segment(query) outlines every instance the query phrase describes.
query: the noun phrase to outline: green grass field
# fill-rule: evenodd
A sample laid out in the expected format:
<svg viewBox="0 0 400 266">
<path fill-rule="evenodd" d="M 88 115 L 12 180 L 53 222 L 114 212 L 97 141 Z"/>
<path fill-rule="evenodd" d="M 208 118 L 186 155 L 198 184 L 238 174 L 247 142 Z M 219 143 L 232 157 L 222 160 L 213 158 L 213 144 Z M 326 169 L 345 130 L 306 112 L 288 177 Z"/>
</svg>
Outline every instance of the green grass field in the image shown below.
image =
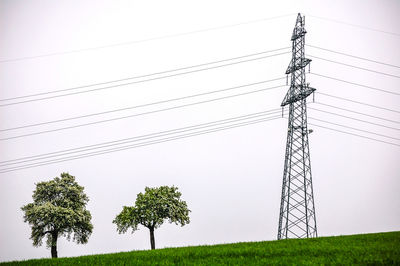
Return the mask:
<svg viewBox="0 0 400 266">
<path fill-rule="evenodd" d="M 345 264 L 400 265 L 400 232 L 381 233 L 318 238 L 312 239 L 295 239 L 276 241 L 255 242 L 228 244 L 208 246 L 199 246 L 142 251 L 123 252 L 119 253 L 54 259 L 44 259 L 10 262 L 1 265 L 216 265 L 256 265 L 289 264 L 296 265 L 313 264 Z"/>
</svg>

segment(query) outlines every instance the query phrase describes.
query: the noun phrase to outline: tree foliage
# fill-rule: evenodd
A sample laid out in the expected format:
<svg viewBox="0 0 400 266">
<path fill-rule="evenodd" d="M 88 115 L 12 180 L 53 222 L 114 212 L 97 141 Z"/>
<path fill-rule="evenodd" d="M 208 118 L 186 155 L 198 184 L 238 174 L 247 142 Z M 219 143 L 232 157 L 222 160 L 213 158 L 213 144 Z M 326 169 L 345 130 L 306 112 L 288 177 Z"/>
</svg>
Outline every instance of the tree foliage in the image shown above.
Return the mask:
<svg viewBox="0 0 400 266">
<path fill-rule="evenodd" d="M 24 221 L 29 223 L 32 229 L 31 236 L 34 246 L 41 246 L 43 239 L 47 236 L 46 245 L 52 248 L 52 257 L 57 257 L 56 245 L 59 236 L 65 236 L 69 240 L 71 239 L 79 244 L 87 243 L 88 239 L 92 232 L 93 226 L 91 223 L 91 213 L 86 209 L 86 205 L 89 199 L 84 192 L 84 187 L 80 186 L 75 181 L 75 177 L 63 172 L 61 178 L 57 177 L 50 181 L 37 183 L 36 188 L 33 193 L 33 202 L 26 205 L 21 208 L 24 212 Z"/>
<path fill-rule="evenodd" d="M 154 188 L 145 187 L 145 193 L 138 193 L 135 203 L 135 206 L 123 206 L 123 210 L 116 217 L 113 221 L 117 226 L 117 231 L 120 233 L 125 233 L 130 228 L 132 229 L 132 233 L 138 229 L 138 225 L 140 224 L 146 227 L 150 230 L 151 245 L 154 250 L 154 230 L 162 225 L 167 218 L 170 223 L 180 224 L 182 227 L 190 222 L 189 215 L 190 210 L 188 208 L 186 202 L 180 199 L 181 195 L 177 187 L 162 186 Z"/>
</svg>

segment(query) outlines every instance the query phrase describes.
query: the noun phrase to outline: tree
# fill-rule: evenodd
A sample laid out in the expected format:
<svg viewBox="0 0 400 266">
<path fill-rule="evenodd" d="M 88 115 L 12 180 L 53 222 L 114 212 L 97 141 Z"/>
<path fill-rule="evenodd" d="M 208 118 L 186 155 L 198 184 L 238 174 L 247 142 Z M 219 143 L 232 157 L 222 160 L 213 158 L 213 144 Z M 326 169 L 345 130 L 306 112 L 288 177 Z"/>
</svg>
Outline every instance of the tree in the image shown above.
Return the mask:
<svg viewBox="0 0 400 266">
<path fill-rule="evenodd" d="M 152 188 L 146 187 L 145 189 L 145 193 L 139 193 L 136 199 L 135 206 L 130 207 L 128 206 L 123 206 L 123 210 L 116 217 L 113 221 L 117 226 L 117 231 L 120 233 L 125 233 L 130 228 L 132 228 L 132 233 L 138 229 L 138 225 L 140 224 L 148 228 L 150 232 L 150 237 L 151 249 L 155 249 L 154 230 L 161 226 L 164 222 L 164 220 L 168 219 L 170 223 L 180 224 L 182 226 L 190 222 L 189 215 L 190 210 L 187 207 L 186 202 L 180 199 L 181 194 L 176 187 L 161 186 L 161 187 Z"/>
<path fill-rule="evenodd" d="M 74 177 L 66 173 L 62 173 L 61 178 L 57 177 L 47 182 L 41 182 L 36 184 L 36 188 L 33 192 L 33 202 L 26 205 L 21 208 L 24 212 L 24 221 L 29 223 L 32 229 L 31 238 L 34 246 L 41 246 L 43 238 L 47 236 L 46 244 L 51 250 L 51 254 L 52 258 L 57 258 L 57 238 L 64 235 L 69 241 L 73 232 L 72 240 L 80 244 L 88 243 L 88 239 L 92 232 L 93 226 L 91 223 L 91 213 L 86 209 L 86 205 L 89 199 L 83 191 L 85 187 L 79 186 Z"/>
</svg>

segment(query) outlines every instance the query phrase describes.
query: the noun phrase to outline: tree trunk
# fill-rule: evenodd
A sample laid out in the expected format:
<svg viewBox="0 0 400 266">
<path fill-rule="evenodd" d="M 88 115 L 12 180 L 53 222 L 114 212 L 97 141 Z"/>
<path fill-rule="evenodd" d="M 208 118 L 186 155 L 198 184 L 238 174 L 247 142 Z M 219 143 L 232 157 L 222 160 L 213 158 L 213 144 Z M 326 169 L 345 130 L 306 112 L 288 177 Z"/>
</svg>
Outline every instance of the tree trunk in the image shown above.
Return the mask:
<svg viewBox="0 0 400 266">
<path fill-rule="evenodd" d="M 58 257 L 57 252 L 57 244 L 58 232 L 52 232 L 51 235 L 51 254 L 52 258 L 56 258 Z"/>
<path fill-rule="evenodd" d="M 149 228 L 150 232 L 150 237 L 151 249 L 154 250 L 155 248 L 155 244 L 154 231 L 154 227 L 151 227 Z"/>
</svg>

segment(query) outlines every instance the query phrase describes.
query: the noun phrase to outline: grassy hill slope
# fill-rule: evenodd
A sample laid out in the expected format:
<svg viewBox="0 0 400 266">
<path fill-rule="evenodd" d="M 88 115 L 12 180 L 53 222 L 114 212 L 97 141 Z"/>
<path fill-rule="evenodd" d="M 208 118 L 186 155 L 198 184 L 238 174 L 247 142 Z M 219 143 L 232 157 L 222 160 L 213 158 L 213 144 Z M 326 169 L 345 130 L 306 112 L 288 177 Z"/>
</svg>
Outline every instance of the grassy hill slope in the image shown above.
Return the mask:
<svg viewBox="0 0 400 266">
<path fill-rule="evenodd" d="M 204 265 L 225 264 L 256 265 L 289 264 L 297 265 L 302 264 L 386 264 L 400 265 L 400 232 L 381 233 L 330 237 L 324 237 L 312 239 L 295 239 L 275 241 L 241 243 L 206 246 L 199 246 L 176 248 L 169 248 L 157 250 L 124 252 L 119 253 L 54 259 L 40 259 L 5 263 L 5 265 L 128 265 Z"/>
</svg>

